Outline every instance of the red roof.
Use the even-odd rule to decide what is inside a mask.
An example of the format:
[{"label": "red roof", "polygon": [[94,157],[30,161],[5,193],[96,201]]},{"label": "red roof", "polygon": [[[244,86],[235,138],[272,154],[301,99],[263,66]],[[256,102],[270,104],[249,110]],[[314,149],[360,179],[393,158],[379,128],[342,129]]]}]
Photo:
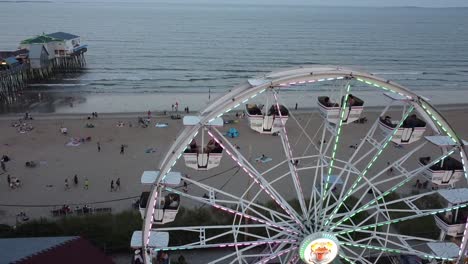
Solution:
[{"label": "red roof", "polygon": [[78,237],[65,243],[30,256],[14,263],[23,264],[53,264],[58,263],[77,264],[81,264],[85,263],[90,264],[96,263],[103,264],[112,264],[114,263],[111,258],[107,256],[99,249],[86,240],[80,237]]}]

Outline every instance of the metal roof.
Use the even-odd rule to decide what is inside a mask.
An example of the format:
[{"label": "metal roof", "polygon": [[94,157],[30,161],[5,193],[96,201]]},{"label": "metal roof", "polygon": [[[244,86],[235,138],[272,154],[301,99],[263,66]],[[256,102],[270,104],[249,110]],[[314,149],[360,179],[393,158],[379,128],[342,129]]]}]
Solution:
[{"label": "metal roof", "polygon": [[[150,231],[150,237],[149,246],[152,247],[158,248],[167,247],[169,243],[169,233],[167,232],[160,232]],[[134,231],[132,235],[130,246],[130,247],[135,249],[137,248],[141,248],[142,246],[142,231]]]},{"label": "metal roof", "polygon": [[440,190],[438,191],[441,196],[450,203],[453,204],[458,204],[468,202],[468,188],[462,188],[458,189],[446,189]]},{"label": "metal roof", "polygon": [[[200,123],[201,118],[198,116],[184,116],[183,120],[183,124],[187,126],[193,126],[198,124],[199,123]],[[224,124],[223,118],[219,117],[212,120],[212,121],[208,123],[208,125],[213,126],[217,126],[222,127]]]},{"label": "metal roof", "polygon": [[[161,183],[171,186],[176,186],[180,184],[182,176],[180,172],[169,172]],[[148,185],[154,184],[157,178],[158,176],[159,178],[160,172],[158,171],[144,171],[141,177],[141,183],[145,185],[150,184]]]},{"label": "metal roof", "polygon": [[21,41],[21,44],[30,44],[47,43],[51,42],[64,41],[61,39],[59,39],[51,37],[47,35],[42,35],[38,36]]},{"label": "metal roof", "polygon": [[8,263],[15,262],[46,250],[63,244],[72,240],[80,238],[76,236],[69,236],[67,237],[42,237],[20,238],[10,238],[0,239],[0,254],[2,263]]},{"label": "metal roof", "polygon": [[450,258],[454,258],[458,257],[459,252],[460,248],[454,243],[450,242],[430,242],[432,243],[427,243],[427,246],[432,250],[435,255],[439,257]]},{"label": "metal roof", "polygon": [[81,37],[79,36],[64,32],[54,32],[56,33],[47,34],[47,36],[57,39],[64,40],[69,40]]},{"label": "metal roof", "polygon": [[430,142],[437,146],[455,146],[456,144],[456,143],[451,137],[447,136],[425,136],[426,139]]}]

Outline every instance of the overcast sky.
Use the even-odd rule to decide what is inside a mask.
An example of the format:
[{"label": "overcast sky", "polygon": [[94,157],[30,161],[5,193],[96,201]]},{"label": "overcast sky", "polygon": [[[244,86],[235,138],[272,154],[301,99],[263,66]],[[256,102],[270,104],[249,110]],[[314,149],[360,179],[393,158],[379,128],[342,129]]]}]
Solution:
[{"label": "overcast sky", "polygon": [[[178,3],[218,3],[241,4],[284,4],[329,6],[376,6],[380,7],[387,6],[407,6],[430,7],[468,7],[468,0],[50,0],[54,2],[130,2],[155,2]],[[28,0],[31,1],[41,1],[39,0]]]}]

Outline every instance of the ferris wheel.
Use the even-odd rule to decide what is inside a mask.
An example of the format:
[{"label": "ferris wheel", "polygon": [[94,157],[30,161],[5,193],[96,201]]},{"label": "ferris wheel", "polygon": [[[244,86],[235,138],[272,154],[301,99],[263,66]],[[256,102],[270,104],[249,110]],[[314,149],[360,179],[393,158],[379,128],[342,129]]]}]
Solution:
[{"label": "ferris wheel", "polygon": [[[467,252],[468,228],[468,201],[466,144],[427,99],[393,82],[368,74],[344,68],[327,66],[315,67],[305,66],[271,73],[245,82],[213,102],[197,116],[184,116],[185,126],[161,161],[158,171],[147,171],[142,174],[142,183],[147,186],[139,204],[144,222],[143,230],[134,232],[131,244],[147,263],[156,263],[191,250],[211,249],[213,257],[205,263],[298,263],[316,264],[337,263],[417,263],[464,263]],[[192,225],[176,223],[182,212],[182,208],[193,210],[209,209],[211,221]],[[293,96],[306,96],[311,111],[295,111]],[[371,103],[378,103],[381,107],[365,107]]]}]

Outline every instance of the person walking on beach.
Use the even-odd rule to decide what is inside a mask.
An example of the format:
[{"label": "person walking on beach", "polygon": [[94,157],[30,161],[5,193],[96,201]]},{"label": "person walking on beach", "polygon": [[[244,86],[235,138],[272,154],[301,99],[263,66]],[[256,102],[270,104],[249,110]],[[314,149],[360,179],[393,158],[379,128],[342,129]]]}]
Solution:
[{"label": "person walking on beach", "polygon": [[147,113],[148,117],[149,120],[151,117],[151,112],[150,109]]},{"label": "person walking on beach", "polygon": [[122,144],[120,148],[120,154],[124,155],[122,154],[124,154],[124,150],[125,148],[123,144]]},{"label": "person walking on beach", "polygon": [[73,180],[75,186],[79,185],[78,184],[78,179],[77,174],[75,174]]},{"label": "person walking on beach", "polygon": [[85,178],[84,185],[84,189],[88,190],[89,188],[89,182],[88,178]]},{"label": "person walking on beach", "polygon": [[116,191],[117,189],[120,190],[120,178],[118,178],[116,182]]},{"label": "person walking on beach", "polygon": [[390,163],[391,162],[387,162],[387,165],[389,168],[387,172],[388,175],[393,175],[393,168]]},{"label": "person walking on beach", "polygon": [[99,141],[97,143],[97,147],[99,153],[101,150],[101,146]]},{"label": "person walking on beach", "polygon": [[172,113],[174,110],[174,104],[172,104],[171,108],[172,106]]},{"label": "person walking on beach", "polygon": [[186,181],[184,179],[183,184],[183,190],[186,194],[188,191],[188,185]]},{"label": "person walking on beach", "polygon": [[6,166],[4,160],[3,162],[3,158],[0,162],[1,163],[1,167],[4,173],[5,171],[6,173]]},{"label": "person walking on beach", "polygon": [[68,180],[68,178],[66,178],[65,181],[65,190],[69,190],[70,188]]},{"label": "person walking on beach", "polygon": [[7,176],[7,181],[9,188],[11,185],[11,178],[9,174]]},{"label": "person walking on beach", "polygon": [[115,191],[114,190],[114,182],[115,181],[111,180],[110,189],[111,192]]}]

